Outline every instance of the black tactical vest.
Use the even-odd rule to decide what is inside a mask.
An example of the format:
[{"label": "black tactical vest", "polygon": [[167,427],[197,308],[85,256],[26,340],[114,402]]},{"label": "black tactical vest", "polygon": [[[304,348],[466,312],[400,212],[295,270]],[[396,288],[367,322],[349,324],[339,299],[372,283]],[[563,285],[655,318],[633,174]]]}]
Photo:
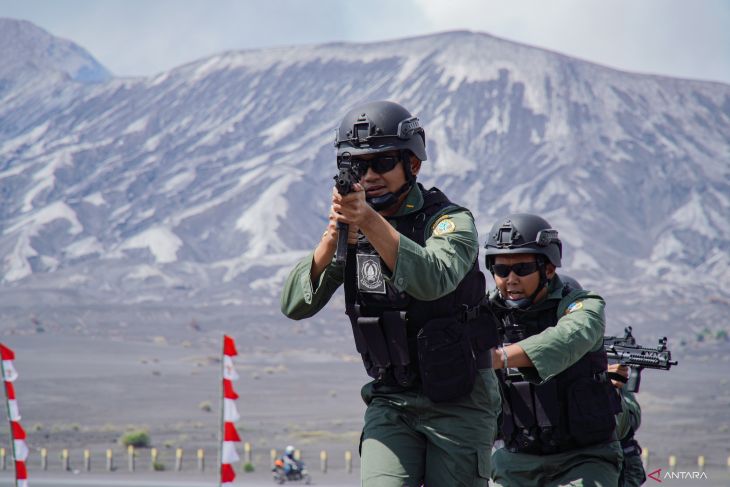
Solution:
[{"label": "black tactical vest", "polygon": [[[526,381],[514,369],[496,370],[503,395],[502,436],[509,451],[541,455],[556,453],[615,440],[615,414],[621,411],[620,400],[606,375],[607,367],[606,353],[601,350],[588,353],[564,371],[542,384],[536,385]],[[503,343],[514,343],[558,324],[557,308],[561,299],[553,299],[552,306],[535,310],[516,310],[493,305],[493,310],[502,323],[499,330]],[[571,292],[566,285],[563,289],[563,298]]]},{"label": "black tactical vest", "polygon": [[635,433],[632,427],[629,432],[625,437],[620,440],[621,446],[623,450],[624,457],[641,455],[642,451],[640,446],[635,438]]},{"label": "black tactical vest", "polygon": [[[355,249],[349,249],[345,273],[345,297],[357,348],[362,357],[367,372],[379,384],[404,389],[420,386],[424,376],[420,364],[424,356],[423,350],[436,346],[441,347],[440,358],[444,358],[443,379],[448,384],[442,388],[437,377],[424,381],[432,385],[433,400],[449,400],[459,393],[468,393],[472,387],[466,383],[458,387],[464,390],[448,392],[453,367],[463,368],[472,367],[475,354],[487,350],[496,343],[496,324],[492,333],[494,339],[467,329],[465,323],[472,323],[471,328],[487,330],[486,326],[473,326],[476,318],[473,314],[485,294],[485,277],[479,269],[477,256],[471,269],[453,292],[433,301],[422,301],[396,289],[388,282],[377,275],[377,271],[366,261],[368,257],[379,260],[378,254],[362,234]],[[398,232],[422,246],[430,234],[429,227],[447,209],[458,208],[440,190],[433,188],[427,191],[419,184],[425,202],[420,210],[403,216],[388,217]],[[424,325],[430,322],[435,323],[436,333],[424,334]],[[444,336],[448,343],[441,341],[433,345]],[[370,287],[375,292],[363,292]],[[441,367],[436,365],[436,376]]]}]

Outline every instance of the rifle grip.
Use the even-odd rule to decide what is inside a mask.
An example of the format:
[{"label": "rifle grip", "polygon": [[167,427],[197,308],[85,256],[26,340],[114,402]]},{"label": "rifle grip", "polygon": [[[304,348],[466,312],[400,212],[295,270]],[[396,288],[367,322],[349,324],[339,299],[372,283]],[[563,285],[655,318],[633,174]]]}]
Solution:
[{"label": "rifle grip", "polygon": [[349,224],[337,222],[338,236],[338,242],[335,257],[335,262],[338,264],[343,264],[346,262],[347,252],[348,238],[349,228]]},{"label": "rifle grip", "polygon": [[628,392],[633,392],[638,393],[639,391],[641,377],[641,373],[642,367],[630,367],[630,375],[625,387]]}]

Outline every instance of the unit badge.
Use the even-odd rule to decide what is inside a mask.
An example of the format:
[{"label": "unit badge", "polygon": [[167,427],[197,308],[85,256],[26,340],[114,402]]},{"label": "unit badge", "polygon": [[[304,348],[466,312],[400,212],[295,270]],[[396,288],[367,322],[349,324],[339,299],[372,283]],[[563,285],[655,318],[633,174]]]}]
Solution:
[{"label": "unit badge", "polygon": [[382,294],[386,294],[386,287],[382,271],[380,259],[378,255],[366,254],[357,254],[357,278],[359,291],[366,293]]},{"label": "unit badge", "polygon": [[579,310],[583,308],[583,304],[582,301],[577,301],[572,303],[566,308],[565,315],[566,313],[566,315]]},{"label": "unit badge", "polygon": [[435,236],[439,236],[447,234],[453,232],[455,229],[455,225],[453,221],[449,218],[442,219],[434,226],[433,233]]}]

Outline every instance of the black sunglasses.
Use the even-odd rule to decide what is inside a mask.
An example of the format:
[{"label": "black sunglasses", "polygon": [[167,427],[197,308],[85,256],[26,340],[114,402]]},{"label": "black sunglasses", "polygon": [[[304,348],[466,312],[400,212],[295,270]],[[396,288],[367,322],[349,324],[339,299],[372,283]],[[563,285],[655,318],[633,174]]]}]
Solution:
[{"label": "black sunglasses", "polygon": [[[351,158],[352,165],[357,168],[363,174],[367,173],[368,167],[378,174],[383,174],[393,170],[400,160],[397,156],[377,156],[371,159],[365,159],[354,157]],[[340,164],[338,160],[338,169]]]},{"label": "black sunglasses", "polygon": [[493,264],[491,268],[493,273],[501,278],[506,278],[512,272],[521,277],[527,276],[537,271],[539,267],[537,262],[524,262],[512,265],[500,264]]}]

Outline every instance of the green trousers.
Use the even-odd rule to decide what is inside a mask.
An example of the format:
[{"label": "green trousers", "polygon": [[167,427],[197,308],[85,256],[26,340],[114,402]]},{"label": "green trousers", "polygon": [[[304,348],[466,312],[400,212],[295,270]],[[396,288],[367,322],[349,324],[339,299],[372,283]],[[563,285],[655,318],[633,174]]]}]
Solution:
[{"label": "green trousers", "polygon": [[504,448],[497,449],[492,456],[492,479],[503,487],[552,487],[563,486],[586,487],[618,487],[623,453],[618,440],[610,443],[592,446],[571,451],[549,455],[534,455],[522,453],[513,453]]},{"label": "green trousers", "polygon": [[621,483],[619,483],[619,487],[637,487],[642,485],[646,480],[646,475],[640,455],[630,455],[625,457],[624,457],[621,475]]},{"label": "green trousers", "polygon": [[497,428],[497,418],[501,408],[501,401],[496,377],[492,369],[482,369],[471,394],[452,402],[434,404],[420,390],[394,393],[373,389],[372,382],[363,387],[362,394],[367,406],[361,444],[361,478],[363,487],[417,487],[423,484],[428,487],[487,487],[490,470],[490,455]]}]

